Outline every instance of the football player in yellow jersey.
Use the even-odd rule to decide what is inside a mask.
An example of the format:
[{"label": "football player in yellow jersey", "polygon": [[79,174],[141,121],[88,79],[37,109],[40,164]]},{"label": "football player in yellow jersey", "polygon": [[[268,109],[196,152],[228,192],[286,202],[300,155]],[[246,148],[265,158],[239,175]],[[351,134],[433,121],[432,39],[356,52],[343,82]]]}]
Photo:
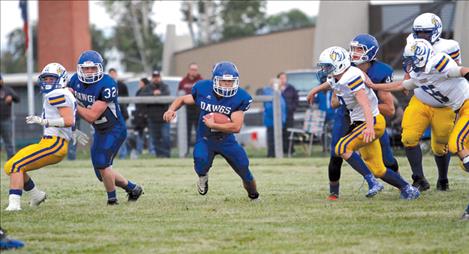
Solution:
[{"label": "football player in yellow jersey", "polygon": [[[338,97],[350,112],[350,117],[352,123],[348,133],[339,140],[335,148],[336,154],[345,160],[357,171],[364,176],[368,183],[370,188],[369,193],[373,191],[378,185],[376,179],[370,177],[375,176],[396,187],[401,191],[401,198],[410,200],[418,198],[420,194],[418,190],[409,184],[397,173],[385,167],[382,157],[382,153],[379,138],[383,135],[385,127],[385,119],[380,113],[378,107],[378,100],[374,92],[364,84],[365,74],[358,67],[351,66],[349,53],[344,49],[340,47],[330,47],[322,52],[320,56],[318,65],[321,69],[328,77],[326,82],[312,89],[308,95],[307,99],[310,104],[316,93],[333,88]],[[367,172],[373,172],[373,175],[369,176]],[[356,152],[360,151],[360,155]],[[377,190],[381,190],[382,186]]]},{"label": "football player in yellow jersey", "polygon": [[[402,124],[403,131],[402,136],[402,141],[405,147],[406,154],[413,172],[414,186],[418,187],[421,191],[428,190],[430,186],[423,173],[422,154],[419,144],[420,138],[428,126],[432,128],[431,141],[432,149],[438,170],[437,190],[446,191],[449,187],[447,175],[450,157],[447,147],[448,140],[455,118],[455,114],[451,108],[444,106],[431,91],[420,88],[414,89],[414,95],[408,105],[404,113]],[[458,42],[454,40],[441,38],[442,27],[443,25],[440,18],[436,15],[432,13],[423,13],[416,18],[413,23],[413,31],[407,38],[408,43],[416,39],[423,39],[428,41],[432,46],[435,53],[445,53],[451,57],[457,64],[461,63],[460,47]],[[410,76],[406,74],[406,80]]]},{"label": "football player in yellow jersey", "polygon": [[[46,198],[46,193],[38,189],[32,179],[27,172],[60,162],[66,155],[69,142],[76,133],[72,133],[76,110],[76,100],[69,90],[65,88],[67,80],[67,73],[64,67],[57,63],[51,63],[45,66],[39,77],[38,83],[40,86],[41,93],[44,95],[42,116],[31,115],[26,117],[26,124],[38,124],[44,126],[44,134],[39,143],[30,145],[22,149],[6,162],[3,169],[10,178],[9,203],[6,211],[16,211],[21,210],[21,198],[23,189],[31,195],[30,206],[36,206],[43,202]],[[81,144],[86,144],[87,138],[85,134],[79,132],[79,140]]]},{"label": "football player in yellow jersey", "polygon": [[[410,79],[386,84],[373,84],[367,80],[368,85],[374,89],[389,91],[396,91],[411,90],[420,88],[432,94],[436,100],[440,101],[443,105],[455,111],[457,115],[455,124],[453,128],[449,130],[450,134],[448,144],[449,151],[458,155],[463,165],[464,170],[469,171],[469,72],[469,68],[458,66],[456,62],[448,55],[444,53],[435,53],[432,46],[428,41],[421,39],[417,39],[407,44],[404,50],[404,65],[405,69],[410,75]],[[469,206],[463,216],[469,218]]]}]

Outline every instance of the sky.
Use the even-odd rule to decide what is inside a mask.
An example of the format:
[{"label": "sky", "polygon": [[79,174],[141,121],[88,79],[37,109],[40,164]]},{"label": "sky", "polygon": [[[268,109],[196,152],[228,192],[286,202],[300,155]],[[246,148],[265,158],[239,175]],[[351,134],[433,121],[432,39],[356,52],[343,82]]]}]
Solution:
[{"label": "sky", "polygon": [[[152,19],[157,22],[156,33],[163,35],[167,24],[176,24],[176,32],[178,35],[187,34],[188,32],[187,24],[182,21],[182,14],[180,10],[181,1],[163,1],[155,1],[153,10],[154,12]],[[7,42],[7,35],[13,30],[17,28],[21,28],[23,24],[20,11],[17,0],[10,0],[4,1],[0,1],[1,18],[0,23],[1,49],[3,49]],[[267,1],[267,14],[270,15],[289,10],[294,8],[298,8],[308,15],[313,17],[317,14],[319,7],[319,1]],[[100,29],[110,29],[115,23],[100,5],[99,1],[90,0],[90,4],[89,8],[90,14],[90,23],[94,24]],[[38,12],[37,1],[29,1],[29,16],[34,24],[37,20]]]}]

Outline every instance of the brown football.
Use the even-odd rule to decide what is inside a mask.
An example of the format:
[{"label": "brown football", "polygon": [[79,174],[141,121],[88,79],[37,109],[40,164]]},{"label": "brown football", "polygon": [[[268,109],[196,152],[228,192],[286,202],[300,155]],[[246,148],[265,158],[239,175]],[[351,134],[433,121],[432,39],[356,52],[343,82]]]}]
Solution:
[{"label": "brown football", "polygon": [[227,116],[223,114],[214,112],[208,114],[204,117],[209,118],[214,117],[214,119],[215,123],[222,124],[231,122],[231,119]]}]

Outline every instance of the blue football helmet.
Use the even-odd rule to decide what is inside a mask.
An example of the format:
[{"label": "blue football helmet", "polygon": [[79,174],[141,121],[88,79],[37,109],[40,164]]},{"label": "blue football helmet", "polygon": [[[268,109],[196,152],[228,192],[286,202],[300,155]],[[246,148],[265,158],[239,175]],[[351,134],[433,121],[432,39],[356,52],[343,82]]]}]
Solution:
[{"label": "blue football helmet", "polygon": [[[48,93],[55,89],[62,88],[66,87],[66,85],[68,81],[68,75],[66,70],[61,64],[55,63],[50,63],[45,66],[38,78],[38,84],[40,87],[40,92],[44,94]],[[52,82],[44,80],[48,77],[52,77],[56,79]]]},{"label": "blue football helmet", "polygon": [[415,39],[415,40],[408,42],[404,50],[403,57],[403,69],[408,73],[412,72],[412,71],[416,72],[420,72],[425,70],[427,64],[430,58],[434,53],[432,46],[427,40],[423,39]]},{"label": "blue football helmet", "polygon": [[[104,70],[103,63],[104,61],[102,57],[98,52],[91,50],[87,50],[82,53],[79,58],[77,65],[77,74],[80,81],[84,83],[89,84],[95,83],[99,81],[103,78],[104,74]],[[88,67],[96,67],[96,72],[90,73],[85,72],[83,69]]]},{"label": "blue football helmet", "polygon": [[379,44],[375,37],[371,35],[367,34],[358,34],[350,43],[350,54],[351,62],[357,65],[362,63],[369,62],[375,59],[379,48]]},{"label": "blue football helmet", "polygon": [[[216,63],[212,71],[213,89],[216,94],[223,97],[231,97],[236,94],[239,87],[239,73],[237,67],[231,62],[225,61]],[[221,86],[220,84],[220,80],[226,80],[233,81],[232,87]]]}]

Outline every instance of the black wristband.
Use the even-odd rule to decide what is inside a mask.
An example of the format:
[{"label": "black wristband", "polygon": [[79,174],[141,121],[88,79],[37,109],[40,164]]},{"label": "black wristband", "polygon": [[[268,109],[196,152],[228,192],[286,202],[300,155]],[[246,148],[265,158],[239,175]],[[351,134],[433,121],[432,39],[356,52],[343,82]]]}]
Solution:
[{"label": "black wristband", "polygon": [[464,76],[465,79],[469,81],[469,72],[467,72]]}]

